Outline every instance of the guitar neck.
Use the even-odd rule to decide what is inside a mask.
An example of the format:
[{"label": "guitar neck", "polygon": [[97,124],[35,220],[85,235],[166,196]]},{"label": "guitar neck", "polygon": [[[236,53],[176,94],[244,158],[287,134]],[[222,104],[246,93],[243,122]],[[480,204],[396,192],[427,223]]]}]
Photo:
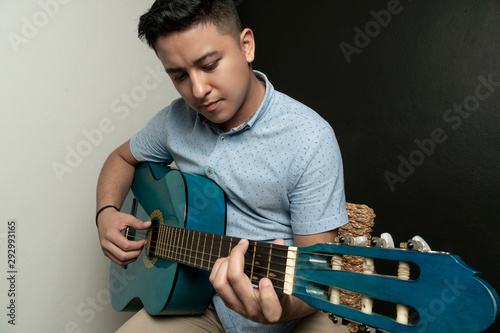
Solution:
[{"label": "guitar neck", "polygon": [[[211,271],[217,259],[229,256],[231,251],[241,239],[232,237],[197,231],[170,226],[162,224],[158,224],[149,229],[147,252],[150,257],[158,257],[204,270]],[[283,290],[287,276],[287,267],[291,266],[290,261],[289,248],[286,246],[255,241],[249,241],[249,247],[245,255],[244,271],[251,281],[257,284],[260,279],[266,277],[270,279],[277,290]]]}]

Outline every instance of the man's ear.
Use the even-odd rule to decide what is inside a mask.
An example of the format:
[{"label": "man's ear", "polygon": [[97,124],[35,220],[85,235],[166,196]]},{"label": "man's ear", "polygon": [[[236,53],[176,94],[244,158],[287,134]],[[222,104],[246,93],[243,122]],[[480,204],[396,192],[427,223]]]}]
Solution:
[{"label": "man's ear", "polygon": [[254,61],[255,57],[255,44],[254,35],[252,30],[248,28],[246,28],[241,32],[240,37],[240,46],[248,63],[252,63]]}]

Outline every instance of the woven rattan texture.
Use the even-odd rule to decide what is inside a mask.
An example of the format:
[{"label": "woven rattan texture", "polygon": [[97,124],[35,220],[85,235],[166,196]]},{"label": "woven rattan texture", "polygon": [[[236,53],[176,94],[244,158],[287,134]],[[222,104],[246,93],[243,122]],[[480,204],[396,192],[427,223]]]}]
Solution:
[{"label": "woven rattan texture", "polygon": [[[339,229],[339,235],[352,236],[354,237],[363,236],[367,237],[367,239],[371,239],[371,234],[373,230],[375,215],[373,209],[363,204],[357,204],[347,203],[346,205],[349,221],[349,223]],[[359,257],[344,255],[342,264],[343,270],[357,272],[362,272],[364,258]],[[361,308],[361,295],[347,291],[341,291],[341,303],[355,307]],[[349,331],[352,333],[358,332],[358,326],[350,323],[348,326]]]}]

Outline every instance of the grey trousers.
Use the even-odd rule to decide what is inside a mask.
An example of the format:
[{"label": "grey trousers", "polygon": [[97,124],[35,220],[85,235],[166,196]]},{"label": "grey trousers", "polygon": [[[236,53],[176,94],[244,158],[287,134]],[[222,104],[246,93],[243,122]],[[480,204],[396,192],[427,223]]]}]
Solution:
[{"label": "grey trousers", "polygon": [[[203,314],[195,316],[151,316],[143,309],[138,312],[125,323],[116,333],[135,333],[139,332],[158,333],[163,333],[167,332],[172,333],[224,333],[223,327],[214,309],[211,305]],[[292,333],[308,333],[312,332],[317,333],[350,333],[345,326],[337,326],[332,323],[327,314],[321,311],[317,311],[301,320],[297,326],[293,329]]]}]

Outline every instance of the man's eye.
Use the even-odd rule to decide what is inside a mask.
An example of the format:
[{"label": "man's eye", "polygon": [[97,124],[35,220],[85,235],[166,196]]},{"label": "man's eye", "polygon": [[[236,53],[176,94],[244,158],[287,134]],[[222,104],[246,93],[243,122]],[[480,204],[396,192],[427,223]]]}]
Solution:
[{"label": "man's eye", "polygon": [[209,64],[203,68],[205,69],[203,70],[209,71],[214,70],[218,65],[219,61],[218,60],[214,62]]},{"label": "man's eye", "polygon": [[180,82],[185,79],[186,75],[184,74],[179,74],[181,75],[177,75],[173,77],[174,81],[179,82]]}]

